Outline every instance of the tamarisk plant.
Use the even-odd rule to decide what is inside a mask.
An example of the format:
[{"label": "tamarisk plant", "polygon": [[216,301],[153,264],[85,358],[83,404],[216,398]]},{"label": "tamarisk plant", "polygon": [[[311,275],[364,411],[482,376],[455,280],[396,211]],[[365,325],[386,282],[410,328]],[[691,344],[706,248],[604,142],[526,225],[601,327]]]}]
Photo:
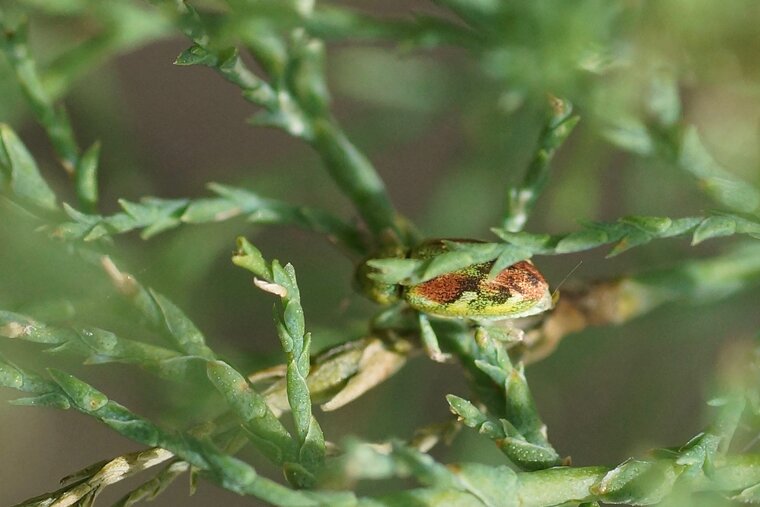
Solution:
[{"label": "tamarisk plant", "polygon": [[[306,1],[230,0],[215,2],[117,0],[106,6],[84,0],[45,3],[24,0],[0,10],[0,48],[30,111],[47,137],[74,193],[55,186],[10,123],[0,125],[0,183],[3,219],[18,224],[47,244],[63,247],[74,262],[97,270],[137,318],[126,332],[102,328],[73,294],[69,305],[80,308],[64,318],[23,310],[9,295],[0,311],[0,386],[23,393],[13,405],[80,411],[145,448],[103,460],[65,478],[60,489],[18,503],[24,506],[93,505],[104,488],[149,470],[153,473],[115,503],[124,507],[157,497],[178,477],[189,474],[193,493],[200,479],[277,506],[514,506],[597,505],[601,503],[686,505],[697,495],[760,504],[760,456],[738,446],[758,432],[759,366],[757,345],[718,379],[720,394],[709,402],[717,413],[703,431],[679,447],[659,449],[615,466],[576,466],[553,445],[528,383],[526,366],[551,354],[566,335],[594,326],[621,324],[671,301],[713,303],[759,285],[760,272],[760,189],[719,164],[683,114],[676,68],[648,70],[642,79],[655,90],[640,109],[613,112],[595,103],[615,69],[637,68],[619,51],[611,34],[637,8],[620,1],[603,8],[592,2],[555,5],[549,14],[537,3],[437,1],[431,13],[408,17],[376,16],[344,6]],[[530,106],[541,110],[542,123],[524,174],[505,189],[505,209],[489,242],[447,241],[436,255],[416,256],[411,252],[428,238],[396,209],[377,171],[332,110],[326,75],[326,44],[334,40],[388,42],[422,53],[441,47],[462,47],[495,92],[486,95],[510,114]],[[353,206],[358,220],[343,218],[318,206],[309,207],[227,183],[208,183],[211,197],[120,199],[116,213],[98,198],[102,144],[80,145],[62,99],[87,70],[121,53],[177,33],[187,38],[189,47],[176,58],[175,65],[208,67],[239,90],[254,112],[251,124],[277,128],[312,147],[330,179]],[[145,241],[173,229],[196,224],[216,224],[238,218],[260,225],[289,225],[323,236],[352,260],[358,289],[384,305],[367,321],[363,335],[314,352],[294,265],[268,259],[266,242],[238,237],[232,263],[253,274],[255,287],[275,298],[274,329],[282,349],[280,360],[251,372],[244,369],[241,354],[218,354],[217,345],[171,297],[147,286],[122,266],[120,236],[137,230]],[[484,284],[517,263],[538,256],[558,256],[607,247],[609,258],[669,238],[689,236],[692,245],[736,235],[744,237],[710,256],[683,260],[666,267],[579,284],[564,291],[550,311],[512,322],[436,318],[413,309],[403,300],[408,288],[479,265]],[[582,221],[577,229],[560,234],[524,231],[552,177],[552,162],[584,115],[592,120],[595,135],[641,159],[667,165],[695,183],[717,207],[676,217],[641,214],[605,221]],[[382,384],[423,351],[436,360],[457,362],[468,378],[470,394],[445,396],[453,418],[440,424],[418,428],[414,437],[392,435],[377,443],[357,435],[338,435],[320,424],[317,410],[336,411]],[[203,420],[182,426],[137,414],[46,354],[33,365],[12,341],[40,344],[48,351],[80,358],[86,365],[124,363],[171,390],[187,384],[210,389],[216,405],[195,415]],[[43,65],[33,52],[27,35],[45,16],[70,21],[97,19],[96,33]],[[428,453],[438,442],[448,442],[467,427],[504,454],[498,466],[468,461],[445,464]],[[575,8],[606,22],[607,30],[568,48]],[[413,478],[414,488],[364,493],[357,482]],[[519,24],[545,28],[549,43],[567,50],[547,53],[541,42],[527,44]],[[272,478],[256,470],[247,447],[283,473]],[[541,56],[548,59],[539,70],[518,63]]]}]

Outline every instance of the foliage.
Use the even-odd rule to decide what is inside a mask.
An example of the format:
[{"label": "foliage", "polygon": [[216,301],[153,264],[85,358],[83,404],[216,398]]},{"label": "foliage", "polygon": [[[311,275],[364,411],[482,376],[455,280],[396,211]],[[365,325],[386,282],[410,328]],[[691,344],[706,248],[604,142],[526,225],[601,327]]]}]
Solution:
[{"label": "foliage", "polygon": [[[231,492],[281,506],[552,506],[608,503],[677,505],[698,498],[760,504],[760,455],[750,452],[758,426],[758,345],[745,346],[718,375],[712,422],[688,442],[613,466],[575,466],[552,445],[525,367],[553,353],[562,337],[590,326],[621,324],[670,302],[696,302],[715,312],[721,299],[740,309],[752,308],[752,291],[760,281],[760,196],[755,175],[725,167],[689,115],[689,79],[701,79],[701,66],[644,41],[656,32],[658,12],[689,7],[676,0],[656,6],[591,0],[572,3],[438,0],[424,15],[381,15],[344,5],[307,1],[253,1],[117,0],[106,6],[86,0],[47,2],[24,0],[0,8],[0,47],[5,61],[0,86],[14,88],[53,149],[55,164],[26,139],[21,113],[5,103],[0,129],[0,231],[9,260],[0,270],[5,276],[25,254],[41,273],[82,269],[78,286],[65,290],[51,282],[34,287],[34,305],[25,305],[9,284],[0,297],[0,386],[25,393],[14,405],[75,410],[146,447],[94,464],[65,479],[63,488],[19,503],[24,506],[93,505],[104,488],[159,465],[163,468],[124,495],[116,505],[126,506],[157,497],[180,475],[211,481]],[[207,67],[236,88],[251,108],[251,125],[272,127],[310,147],[356,217],[310,188],[299,191],[282,169],[272,191],[250,190],[250,181],[207,184],[211,197],[118,199],[119,210],[100,196],[123,192],[104,175],[110,145],[98,141],[79,143],[79,120],[65,108],[83,77],[105,62],[159,39],[180,34],[188,46],[173,62],[180,67]],[[474,220],[498,191],[503,213],[487,218],[495,237],[490,242],[445,241],[446,252],[421,260],[408,254],[430,234],[397,209],[382,177],[361,147],[361,125],[344,122],[331,94],[328,54],[343,45],[370,44],[426,60],[437,76],[448,50],[465,60],[462,83],[478,82],[478,88],[451,89],[418,71],[391,77],[422,84],[416,92],[373,82],[373,57],[383,71],[398,65],[364,47],[366,60],[341,86],[378,109],[409,108],[408,116],[444,106],[446,94],[462,99],[463,134],[483,153],[460,165],[493,167],[509,160],[509,176],[494,172],[499,185],[473,169],[479,192],[469,192],[455,173],[447,196],[446,177],[419,185],[415,199],[437,185],[444,204],[432,213],[441,223]],[[615,275],[567,289],[547,314],[504,324],[437,319],[416,312],[403,303],[403,288],[471,265],[489,262],[491,278],[520,260],[583,254],[605,245],[608,258],[668,247],[672,261],[655,269]],[[141,239],[168,243],[199,224],[200,242],[163,255],[168,263],[195,262],[219,234],[227,246],[238,237],[232,263],[254,274],[254,286],[276,299],[273,326],[282,350],[277,360],[225,350],[201,331],[203,312],[183,311],[181,280],[165,284],[160,292],[127,271],[143,274],[139,254],[153,242],[136,244],[125,235],[139,230]],[[466,374],[470,394],[445,396],[454,418],[418,430],[413,438],[385,434],[380,443],[354,434],[334,434],[314,410],[337,411],[393,376],[422,350],[437,362],[456,362]],[[303,310],[316,291],[299,285],[294,265],[268,259],[271,248],[263,237],[252,243],[241,235],[239,217],[258,227],[288,224],[325,238],[352,262],[357,290],[381,293],[388,305],[367,316],[355,308],[360,334],[341,324],[329,347],[312,352],[321,330]],[[587,200],[608,194],[599,172],[588,175],[595,156],[562,157],[604,143],[608,152],[670,175],[678,186],[698,189],[685,210],[662,203],[614,218],[561,209],[581,225],[559,234],[548,210],[554,178],[568,178],[560,167],[581,176],[571,190]],[[94,365],[150,372],[149,383],[177,396],[188,386],[195,392],[185,423],[176,406],[157,416],[143,416],[119,403],[71,369],[64,354]],[[499,464],[477,463],[475,453],[447,466],[428,451],[440,442],[449,443],[464,426],[501,452]],[[329,279],[319,289],[327,301],[337,285],[331,266],[316,250],[299,275],[321,265]],[[400,134],[375,132],[369,145],[413,133],[415,119],[397,119]],[[712,239],[704,257],[659,240],[689,236],[692,248]],[[367,481],[413,479],[416,487],[387,489],[364,488]],[[533,216],[544,221],[542,233],[524,231]],[[406,415],[387,402],[385,418],[403,420]],[[657,174],[647,176],[643,191],[657,191]],[[696,10],[708,20],[717,7],[701,5]],[[212,295],[199,291],[205,308],[214,309]],[[62,167],[66,184],[50,173],[53,164]],[[688,35],[700,26],[686,20],[679,27]],[[33,342],[51,355],[28,356]],[[118,300],[109,311],[102,311],[99,299]],[[685,36],[685,51],[705,50]],[[523,154],[508,158],[503,145],[509,145]],[[59,33],[50,27],[51,20],[66,25]],[[72,35],[79,25],[88,27],[83,37]],[[423,377],[403,389],[415,393]],[[636,197],[640,188],[611,198]],[[272,331],[257,325],[252,331],[264,335]]]}]

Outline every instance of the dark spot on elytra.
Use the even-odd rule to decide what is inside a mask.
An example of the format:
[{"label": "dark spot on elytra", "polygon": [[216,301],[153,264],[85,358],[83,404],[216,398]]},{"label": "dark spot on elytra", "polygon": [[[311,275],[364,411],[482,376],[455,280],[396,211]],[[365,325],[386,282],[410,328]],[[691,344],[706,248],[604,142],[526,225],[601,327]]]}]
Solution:
[{"label": "dark spot on elytra", "polygon": [[507,302],[511,296],[510,290],[505,289],[501,289],[494,292],[487,293],[487,299],[492,302],[498,304],[503,304]]},{"label": "dark spot on elytra", "polygon": [[[480,286],[481,276],[464,276],[461,283],[461,292],[471,291],[472,292],[480,292]],[[480,268],[478,266],[478,272],[480,272]]]}]

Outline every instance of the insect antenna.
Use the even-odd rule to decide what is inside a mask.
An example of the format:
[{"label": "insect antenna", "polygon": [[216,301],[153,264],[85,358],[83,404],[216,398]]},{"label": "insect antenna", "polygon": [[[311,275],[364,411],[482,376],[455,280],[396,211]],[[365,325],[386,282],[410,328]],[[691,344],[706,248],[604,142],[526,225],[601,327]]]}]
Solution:
[{"label": "insect antenna", "polygon": [[582,264],[584,260],[580,260],[568,273],[560,282],[557,286],[552,293],[552,303],[555,304],[557,303],[560,288],[570,277]]}]

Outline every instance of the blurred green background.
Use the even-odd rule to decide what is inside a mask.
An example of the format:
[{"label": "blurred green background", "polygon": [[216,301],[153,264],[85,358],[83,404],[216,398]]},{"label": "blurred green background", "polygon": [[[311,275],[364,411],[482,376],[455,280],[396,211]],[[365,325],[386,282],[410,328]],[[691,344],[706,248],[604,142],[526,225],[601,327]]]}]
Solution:
[{"label": "blurred green background", "polygon": [[[702,213],[713,206],[688,176],[666,163],[634,156],[609,144],[600,134],[606,120],[616,115],[647,116],[648,76],[661,69],[678,78],[685,120],[696,125],[706,145],[721,164],[743,178],[760,184],[760,4],[754,1],[665,0],[653,2],[633,1],[517,2],[499,37],[503,44],[483,53],[449,46],[418,49],[356,38],[328,42],[327,67],[335,112],[351,138],[373,160],[399,210],[415,222],[425,236],[492,239],[488,229],[500,223],[507,185],[519,182],[537,141],[547,92],[570,99],[583,120],[554,161],[550,183],[526,229],[554,234],[576,229],[578,220],[612,220],[628,214],[679,216]],[[238,185],[265,195],[328,209],[347,217],[353,213],[307,146],[279,131],[251,127],[244,123],[254,110],[235,89],[207,68],[172,66],[172,61],[189,43],[171,30],[158,29],[154,38],[88,70],[74,82],[65,100],[82,146],[100,138],[103,145],[100,180],[104,212],[117,212],[116,198],[204,196],[207,181]],[[568,337],[551,357],[528,369],[528,377],[554,446],[578,465],[612,464],[656,446],[681,445],[704,426],[714,373],[727,349],[755,335],[759,326],[758,289],[711,306],[669,305],[620,327],[596,328]],[[205,333],[215,351],[247,371],[280,361],[279,343],[271,323],[271,300],[229,261],[236,235],[245,235],[269,257],[292,262],[297,269],[308,326],[314,333],[314,350],[361,335],[374,307],[351,291],[352,264],[317,235],[291,229],[254,227],[239,220],[219,224],[183,227],[144,242],[135,234],[116,238],[112,254],[129,271],[179,304]],[[62,245],[34,232],[28,220],[6,203],[0,205],[0,307],[37,316],[50,315],[143,338],[123,304],[115,300],[100,270],[84,265]],[[13,407],[0,403],[0,504],[11,504],[57,487],[58,479],[96,461],[139,447],[78,413]],[[352,433],[368,439],[410,436],[414,428],[450,418],[444,395],[468,393],[459,368],[417,358],[392,379],[337,413],[317,414],[329,441]],[[80,366],[76,358],[51,356],[30,345],[3,342],[0,349],[38,368],[62,364],[128,407],[168,425],[203,419],[203,405],[213,403],[211,393],[164,383],[126,365]],[[548,280],[554,286],[582,259],[569,282],[645,271],[720,252],[737,241],[731,238],[690,248],[687,239],[657,241],[607,261],[601,251],[535,259]],[[67,48],[100,34],[102,7],[88,5],[76,15],[77,0],[45,3],[27,0],[32,46],[43,66]],[[42,130],[35,124],[5,62],[0,63],[0,119],[15,127],[64,201],[74,200]],[[501,464],[503,456],[489,443],[464,430],[451,448],[437,448],[433,454],[445,462],[468,459]],[[408,18],[412,12],[451,16],[434,3],[398,0],[341,2],[346,6],[383,17]],[[205,483],[193,498],[178,484],[156,502],[160,505],[257,505]],[[626,65],[599,74],[600,55]],[[579,69],[577,55],[587,50],[596,59]],[[116,500],[130,482],[104,494]],[[158,15],[144,5],[146,24]],[[244,455],[265,471],[272,471],[249,454]],[[16,393],[1,391],[0,400],[12,399]]]}]

